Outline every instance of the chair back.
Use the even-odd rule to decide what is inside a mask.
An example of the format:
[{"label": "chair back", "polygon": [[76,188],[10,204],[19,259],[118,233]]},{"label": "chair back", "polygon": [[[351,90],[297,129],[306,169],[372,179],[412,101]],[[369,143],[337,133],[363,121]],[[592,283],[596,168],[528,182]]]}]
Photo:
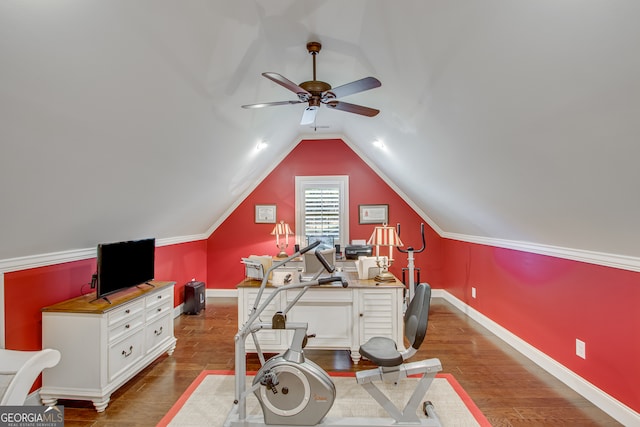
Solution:
[{"label": "chair back", "polygon": [[429,284],[425,283],[419,283],[416,287],[414,296],[409,305],[405,313],[404,320],[405,328],[405,335],[411,347],[417,350],[420,346],[425,338],[427,329],[431,295],[431,289]]},{"label": "chair back", "polygon": [[56,366],[60,360],[61,354],[58,350],[52,349],[44,349],[40,351],[25,351],[0,349],[0,406],[23,406],[30,390],[34,382],[44,369]]}]

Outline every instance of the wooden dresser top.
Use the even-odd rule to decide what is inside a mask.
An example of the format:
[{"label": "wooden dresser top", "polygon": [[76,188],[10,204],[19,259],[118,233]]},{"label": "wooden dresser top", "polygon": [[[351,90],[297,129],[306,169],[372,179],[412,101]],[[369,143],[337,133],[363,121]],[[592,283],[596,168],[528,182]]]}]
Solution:
[{"label": "wooden dresser top", "polygon": [[124,303],[171,285],[175,285],[176,282],[168,281],[155,281],[149,281],[153,286],[144,284],[126,289],[107,296],[108,300],[112,303],[107,302],[104,298],[96,299],[96,293],[93,292],[52,305],[41,309],[42,312],[58,312],[98,314],[102,314],[116,308]]}]

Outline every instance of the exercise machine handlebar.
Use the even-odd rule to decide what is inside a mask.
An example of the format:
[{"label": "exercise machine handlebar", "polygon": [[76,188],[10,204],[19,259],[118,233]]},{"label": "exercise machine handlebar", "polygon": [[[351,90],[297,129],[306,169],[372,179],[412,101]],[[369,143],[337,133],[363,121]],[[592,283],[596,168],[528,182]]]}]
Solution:
[{"label": "exercise machine handlebar", "polygon": [[[400,247],[395,247],[402,253],[406,253],[410,252],[417,253],[423,252],[426,246],[424,232],[424,223],[421,223],[421,233],[422,247],[419,249],[415,249],[412,247],[407,247],[407,249],[403,249]],[[398,236],[400,236],[400,224],[398,223],[396,227]]]},{"label": "exercise machine handlebar", "polygon": [[321,251],[315,251],[316,258],[320,261],[324,268],[327,272],[332,273],[335,271],[335,265],[330,265],[328,261],[324,256]]},{"label": "exercise machine handlebar", "polygon": [[301,249],[296,253],[292,256],[295,257],[301,255],[307,252],[312,249],[316,248],[321,242],[322,241],[318,240],[304,248]]}]

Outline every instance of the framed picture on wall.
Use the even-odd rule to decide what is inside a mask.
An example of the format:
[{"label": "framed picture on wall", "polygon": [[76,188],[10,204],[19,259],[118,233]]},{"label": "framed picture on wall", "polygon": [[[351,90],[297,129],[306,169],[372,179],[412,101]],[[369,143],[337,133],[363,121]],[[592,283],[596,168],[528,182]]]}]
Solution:
[{"label": "framed picture on wall", "polygon": [[255,205],[255,223],[276,223],[276,204],[270,205]]},{"label": "framed picture on wall", "polygon": [[388,204],[378,204],[374,205],[359,205],[359,224],[388,224],[388,211],[389,207]]}]

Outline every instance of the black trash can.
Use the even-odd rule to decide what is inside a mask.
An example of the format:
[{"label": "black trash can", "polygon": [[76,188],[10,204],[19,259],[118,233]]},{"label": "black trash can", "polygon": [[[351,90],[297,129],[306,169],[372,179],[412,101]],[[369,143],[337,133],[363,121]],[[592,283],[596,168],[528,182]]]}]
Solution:
[{"label": "black trash can", "polygon": [[192,281],[185,284],[184,307],[184,314],[199,314],[200,311],[204,309],[206,304],[205,291],[205,283],[197,281]]}]

